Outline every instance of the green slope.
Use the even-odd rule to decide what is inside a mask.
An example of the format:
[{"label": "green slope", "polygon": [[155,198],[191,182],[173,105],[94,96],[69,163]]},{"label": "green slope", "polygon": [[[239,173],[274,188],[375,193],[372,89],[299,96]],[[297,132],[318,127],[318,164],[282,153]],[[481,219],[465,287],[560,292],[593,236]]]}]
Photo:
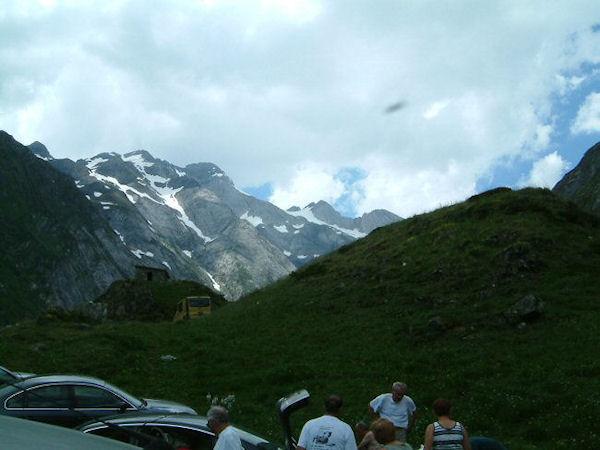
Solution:
[{"label": "green slope", "polygon": [[[367,418],[367,402],[397,380],[406,381],[421,413],[415,433],[408,440],[415,446],[421,443],[426,424],[432,419],[428,407],[436,397],[452,398],[456,415],[473,435],[488,435],[504,440],[512,449],[570,449],[594,447],[597,438],[593,419],[600,392],[599,329],[600,219],[563,201],[549,191],[529,189],[516,192],[500,189],[459,204],[376,230],[366,238],[316,261],[277,283],[200,320],[184,324],[106,323],[87,330],[71,323],[63,326],[26,324],[0,331],[0,352],[4,366],[40,372],[83,372],[107,378],[137,394],[179,400],[205,412],[212,397],[236,396],[231,410],[235,421],[277,440],[280,433],[274,409],[275,400],[289,391],[305,387],[314,395],[312,405],[297,415],[296,428],[307,418],[321,413],[321,398],[332,392],[340,393],[346,400],[345,417],[348,423]],[[525,325],[504,313],[527,294],[545,301],[543,315]],[[161,361],[160,355],[176,355],[176,361]]]}]

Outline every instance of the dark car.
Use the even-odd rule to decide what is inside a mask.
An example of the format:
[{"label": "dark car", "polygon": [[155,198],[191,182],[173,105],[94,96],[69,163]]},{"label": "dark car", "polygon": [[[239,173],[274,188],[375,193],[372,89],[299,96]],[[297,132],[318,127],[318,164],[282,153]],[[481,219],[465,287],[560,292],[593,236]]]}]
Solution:
[{"label": "dark car", "polygon": [[[181,414],[177,415],[147,414],[139,412],[104,418],[100,421],[91,421],[77,428],[85,433],[90,433],[105,437],[140,446],[146,446],[151,439],[160,438],[172,448],[179,450],[201,450],[212,449],[216,440],[216,436],[209,428],[205,416]],[[295,441],[291,438],[290,413],[305,405],[308,401],[309,397],[308,391],[302,390],[280,400],[277,405],[284,429],[285,448],[289,450],[295,446]],[[277,449],[277,445],[272,443],[267,440],[232,425],[239,435],[243,446],[246,450]]]},{"label": "dark car", "polygon": [[168,401],[137,398],[114,386],[100,379],[84,376],[62,375],[53,375],[49,376],[36,376],[23,379],[15,383],[0,386],[0,413],[6,415],[34,420],[69,427],[73,427],[91,419],[131,411],[140,411],[146,413],[156,412],[165,414],[176,413],[196,414],[193,409],[184,405]]}]

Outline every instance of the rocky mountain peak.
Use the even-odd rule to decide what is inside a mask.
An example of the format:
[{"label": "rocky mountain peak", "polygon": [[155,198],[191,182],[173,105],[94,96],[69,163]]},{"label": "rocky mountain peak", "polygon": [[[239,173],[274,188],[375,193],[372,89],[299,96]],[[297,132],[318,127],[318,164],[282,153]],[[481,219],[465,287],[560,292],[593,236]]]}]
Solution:
[{"label": "rocky mountain peak", "polygon": [[564,199],[572,201],[584,209],[591,211],[600,212],[600,142],[599,142],[586,151],[585,155],[576,167],[565,175],[553,188],[554,192]]},{"label": "rocky mountain peak", "polygon": [[53,158],[49,152],[45,145],[38,141],[36,141],[27,146],[34,154],[42,159],[46,160],[50,160],[53,159]]}]

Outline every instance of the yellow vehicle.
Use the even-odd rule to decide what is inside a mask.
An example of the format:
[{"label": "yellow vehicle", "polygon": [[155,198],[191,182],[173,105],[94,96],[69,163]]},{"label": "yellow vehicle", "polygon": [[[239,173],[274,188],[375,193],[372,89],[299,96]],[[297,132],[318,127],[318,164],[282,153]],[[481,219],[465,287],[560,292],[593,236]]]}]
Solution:
[{"label": "yellow vehicle", "polygon": [[211,302],[209,296],[188,296],[179,301],[177,307],[173,320],[174,322],[178,321],[187,320],[210,314],[211,312]]}]

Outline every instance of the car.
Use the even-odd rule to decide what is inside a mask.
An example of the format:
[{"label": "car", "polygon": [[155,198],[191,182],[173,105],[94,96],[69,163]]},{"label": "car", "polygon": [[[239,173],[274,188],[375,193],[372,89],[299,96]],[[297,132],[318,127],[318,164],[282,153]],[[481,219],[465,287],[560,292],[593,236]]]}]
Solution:
[{"label": "car", "polygon": [[[160,438],[173,449],[182,450],[201,450],[212,449],[216,440],[216,436],[208,426],[206,417],[197,415],[177,414],[147,414],[138,412],[103,418],[101,421],[91,421],[77,428],[84,433],[97,435],[110,438],[135,445],[144,446],[152,439]],[[305,389],[278,400],[277,405],[284,431],[285,446],[286,450],[294,450],[296,442],[291,435],[290,414],[307,404],[310,396]],[[238,432],[245,450],[278,449],[277,445],[261,437],[243,430],[234,425],[230,425]]]},{"label": "car", "polygon": [[29,377],[7,385],[0,386],[0,414],[39,421],[67,427],[74,427],[92,419],[114,414],[135,411],[150,413],[154,412],[166,414],[177,413],[197,414],[192,408],[181,404],[162,400],[146,399],[138,398],[102,380],[93,377],[72,375],[50,375]]},{"label": "car", "polygon": [[0,385],[4,384],[17,382],[21,380],[30,377],[35,375],[30,373],[10,371],[10,370],[0,365]]},{"label": "car", "polygon": [[105,438],[82,433],[82,432],[52,425],[0,415],[0,447],[4,450],[37,450],[41,449],[48,450],[80,449],[93,450],[130,450],[139,449],[139,447]]}]

